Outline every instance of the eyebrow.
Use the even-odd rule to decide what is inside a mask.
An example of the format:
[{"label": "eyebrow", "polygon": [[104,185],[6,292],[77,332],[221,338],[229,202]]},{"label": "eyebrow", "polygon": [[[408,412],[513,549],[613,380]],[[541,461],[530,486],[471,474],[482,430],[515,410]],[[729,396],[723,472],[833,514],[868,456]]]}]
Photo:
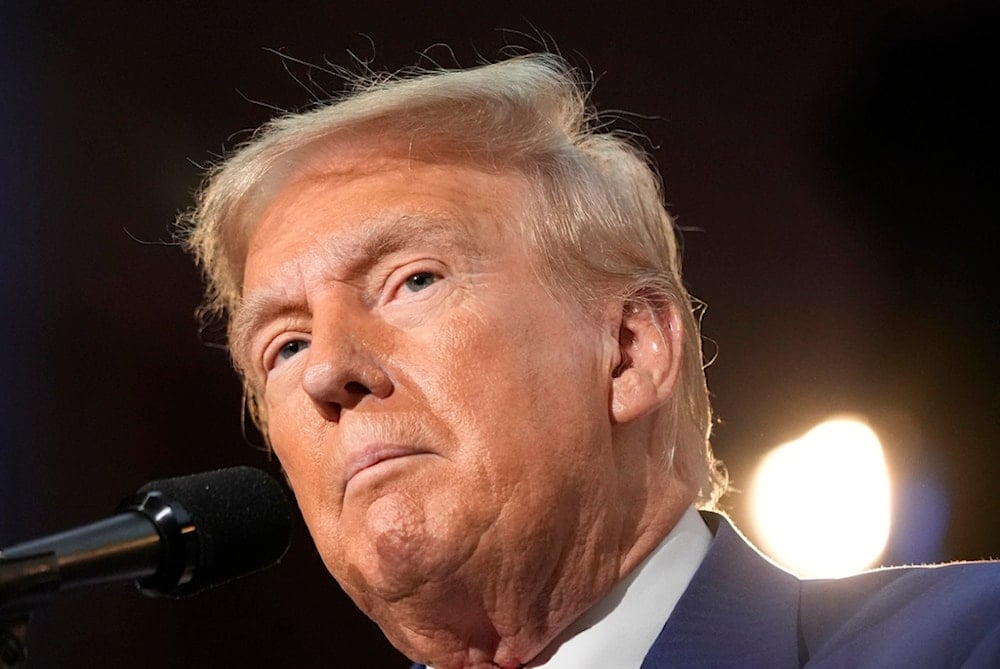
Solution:
[{"label": "eyebrow", "polygon": [[[388,218],[379,217],[362,221],[358,227],[345,234],[334,234],[318,242],[311,250],[319,251],[329,259],[328,267],[349,278],[363,276],[387,256],[410,247],[433,245],[460,249],[472,257],[480,255],[477,244],[463,223],[450,217],[410,214]],[[297,272],[297,258],[292,258],[277,269],[273,280],[244,297],[231,315],[229,331],[229,346],[232,357],[238,366],[244,366],[248,358],[254,334],[267,323],[283,318],[302,314],[304,308],[297,300],[290,298],[287,286],[291,281],[290,275]]]}]

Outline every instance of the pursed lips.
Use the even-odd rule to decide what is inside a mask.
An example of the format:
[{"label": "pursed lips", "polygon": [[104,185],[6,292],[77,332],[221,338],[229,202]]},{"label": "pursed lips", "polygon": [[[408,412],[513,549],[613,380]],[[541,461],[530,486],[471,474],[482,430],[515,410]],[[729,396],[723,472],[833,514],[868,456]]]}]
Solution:
[{"label": "pursed lips", "polygon": [[371,444],[361,449],[351,457],[345,470],[343,482],[345,491],[350,482],[360,473],[387,461],[409,456],[424,454],[430,452],[424,449],[388,444]]}]

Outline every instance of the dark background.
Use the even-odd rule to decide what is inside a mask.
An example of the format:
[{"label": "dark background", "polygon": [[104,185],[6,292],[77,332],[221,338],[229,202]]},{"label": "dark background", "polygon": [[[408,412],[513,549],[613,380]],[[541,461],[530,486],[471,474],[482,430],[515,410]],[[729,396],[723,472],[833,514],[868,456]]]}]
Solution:
[{"label": "dark background", "polygon": [[[189,205],[203,165],[270,116],[272,107],[299,108],[313,97],[284,69],[335,91],[336,81],[276,56],[349,65],[348,50],[382,68],[409,66],[432,44],[431,57],[446,64],[495,58],[503,44],[536,45],[539,36],[600,78],[594,99],[600,107],[631,111],[662,171],[670,207],[685,228],[686,277],[691,291],[709,304],[704,326],[713,363],[708,373],[718,415],[714,445],[744,491],[760,454],[835,412],[861,413],[883,437],[896,486],[897,528],[886,559],[895,562],[1000,557],[996,392],[998,329],[995,229],[997,77],[989,63],[997,41],[997,12],[986,3],[932,2],[754,3],[754,8],[708,3],[529,4],[508,9],[474,3],[302,2],[269,11],[244,3],[20,3],[0,2],[0,371],[0,547],[103,517],[125,496],[147,480],[241,463],[278,470],[241,432],[240,388],[224,353],[200,340],[193,312],[200,299],[200,279],[187,257],[169,242],[172,219]],[[32,625],[33,666],[255,667],[406,666],[325,574],[301,526],[283,566],[186,601],[144,599],[125,585],[70,592],[36,614]],[[746,530],[745,495],[736,494],[726,505]]]}]

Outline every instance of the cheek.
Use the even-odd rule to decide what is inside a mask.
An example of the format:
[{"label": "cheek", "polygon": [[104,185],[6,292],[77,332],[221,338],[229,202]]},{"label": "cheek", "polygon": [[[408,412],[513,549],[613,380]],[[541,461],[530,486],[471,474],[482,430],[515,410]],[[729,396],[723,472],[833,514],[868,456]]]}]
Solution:
[{"label": "cheek", "polygon": [[485,309],[466,311],[435,332],[435,340],[423,349],[434,353],[423,358],[429,382],[421,385],[429,406],[455,430],[464,455],[479,468],[496,470],[499,459],[509,459],[516,469],[521,458],[537,458],[545,452],[564,453],[566,449],[584,449],[598,438],[594,431],[608,415],[606,375],[602,371],[601,336],[592,324],[560,314],[554,319],[551,309],[530,310],[530,299],[518,297],[516,306],[491,312]]},{"label": "cheek", "polygon": [[546,422],[554,424],[570,415],[589,413],[592,407],[591,399],[599,394],[598,385],[601,381],[598,360],[598,337],[590,325],[575,319],[529,313],[517,318],[495,324],[480,342],[483,363],[488,366],[485,377],[485,390],[491,394],[497,407],[515,406],[531,415],[547,417]]},{"label": "cheek", "polygon": [[297,468],[298,463],[308,456],[309,449],[308,444],[312,442],[310,431],[311,422],[307,420],[299,403],[294,402],[292,396],[287,396],[279,401],[275,401],[272,394],[267,403],[268,427],[268,437],[273,449],[286,471]]},{"label": "cheek", "polygon": [[288,479],[307,524],[312,525],[311,518],[322,513],[328,494],[323,494],[324,482],[330,478],[326,468],[329,463],[324,463],[321,448],[324,429],[315,419],[315,413],[301,402],[285,401],[280,403],[268,402],[268,435],[273,451]]}]

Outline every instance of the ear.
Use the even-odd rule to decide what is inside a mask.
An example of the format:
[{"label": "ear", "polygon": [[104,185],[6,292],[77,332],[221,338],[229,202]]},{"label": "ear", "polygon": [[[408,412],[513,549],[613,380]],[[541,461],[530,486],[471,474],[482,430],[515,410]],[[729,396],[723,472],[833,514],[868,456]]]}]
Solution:
[{"label": "ear", "polygon": [[668,304],[657,306],[644,302],[629,302],[624,305],[618,340],[620,360],[614,371],[611,386],[611,417],[615,423],[624,423],[638,419],[665,403],[673,393],[679,374],[683,336],[681,322],[675,306]]}]

